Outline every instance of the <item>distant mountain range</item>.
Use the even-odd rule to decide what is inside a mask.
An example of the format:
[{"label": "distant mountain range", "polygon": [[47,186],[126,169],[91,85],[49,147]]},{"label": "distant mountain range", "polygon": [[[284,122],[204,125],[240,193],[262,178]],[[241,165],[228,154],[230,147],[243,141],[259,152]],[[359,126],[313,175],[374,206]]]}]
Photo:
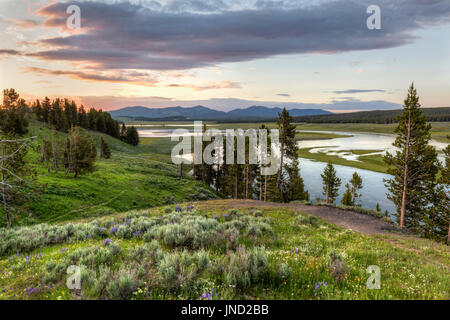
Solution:
[{"label": "distant mountain range", "polygon": [[[174,121],[193,120],[197,120],[236,121],[240,120],[244,121],[255,120],[275,119],[282,110],[281,108],[271,108],[263,106],[254,106],[244,109],[237,109],[227,112],[214,110],[203,106],[198,106],[187,108],[183,107],[155,108],[150,108],[139,106],[133,106],[109,112],[113,118],[125,117],[142,120],[170,120]],[[327,115],[333,113],[320,109],[290,109],[289,114],[294,117],[306,116]]]}]

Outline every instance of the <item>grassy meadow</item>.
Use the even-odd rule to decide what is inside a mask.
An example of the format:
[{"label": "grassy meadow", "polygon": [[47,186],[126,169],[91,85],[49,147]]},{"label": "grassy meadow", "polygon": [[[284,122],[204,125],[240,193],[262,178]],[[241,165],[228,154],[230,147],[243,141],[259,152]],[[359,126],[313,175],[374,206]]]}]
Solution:
[{"label": "grassy meadow", "polygon": [[[144,138],[137,148],[109,136],[95,132],[89,132],[99,149],[100,135],[107,141],[111,148],[112,154],[112,159],[97,159],[95,172],[82,175],[75,179],[62,168],[56,173],[53,169],[49,174],[45,164],[40,161],[40,151],[38,146],[44,137],[51,138],[51,132],[41,123],[34,121],[30,124],[28,136],[37,136],[34,149],[30,151],[29,157],[38,176],[32,183],[36,192],[26,210],[32,214],[17,212],[13,216],[15,224],[30,224],[42,222],[56,222],[85,216],[110,214],[135,209],[149,208],[161,205],[192,200],[211,199],[216,197],[211,188],[190,178],[186,171],[184,180],[179,180],[179,168],[171,163],[170,153],[173,143],[167,139],[154,139]],[[59,132],[57,138],[63,146],[67,135]],[[6,222],[1,219],[0,226],[4,226]]]},{"label": "grassy meadow", "polygon": [[387,173],[388,168],[384,163],[382,155],[378,154],[372,155],[365,155],[367,154],[375,152],[380,150],[343,150],[338,152],[346,153],[350,153],[354,155],[359,155],[358,161],[349,160],[342,158],[337,155],[329,155],[324,152],[319,152],[313,153],[309,152],[314,148],[299,148],[299,157],[309,159],[316,160],[322,162],[331,162],[335,164],[353,167],[382,173]]},{"label": "grassy meadow", "polygon": [[[320,219],[283,208],[226,210],[233,207],[233,200],[213,201],[130,211],[125,213],[73,220],[64,224],[40,225],[9,231],[1,229],[0,259],[0,299],[237,299],[449,299],[450,280],[449,251],[448,246],[405,235],[364,235],[329,224]],[[66,286],[66,269],[70,264],[81,267],[82,290],[70,291]],[[369,275],[366,268],[371,265],[379,266],[381,276],[381,290],[369,290],[366,285]]]}]

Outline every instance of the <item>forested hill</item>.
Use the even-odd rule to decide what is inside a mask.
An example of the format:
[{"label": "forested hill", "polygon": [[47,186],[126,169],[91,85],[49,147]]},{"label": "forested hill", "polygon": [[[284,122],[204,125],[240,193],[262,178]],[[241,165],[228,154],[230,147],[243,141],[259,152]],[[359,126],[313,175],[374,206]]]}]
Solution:
[{"label": "forested hill", "polygon": [[[294,117],[295,122],[324,123],[370,123],[385,124],[396,123],[397,116],[401,114],[401,110],[379,110],[377,111],[367,111],[350,113],[340,114],[319,115]],[[450,107],[444,107],[442,108],[423,108],[422,111],[430,122],[443,122],[450,121]]]}]

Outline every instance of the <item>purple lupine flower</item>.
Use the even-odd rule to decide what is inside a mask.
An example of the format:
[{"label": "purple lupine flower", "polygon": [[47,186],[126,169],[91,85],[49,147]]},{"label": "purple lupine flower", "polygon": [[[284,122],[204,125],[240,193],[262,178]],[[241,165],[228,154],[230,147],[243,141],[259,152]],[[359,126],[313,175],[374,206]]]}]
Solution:
[{"label": "purple lupine flower", "polygon": [[214,219],[218,219],[218,215],[216,214],[214,215],[213,216]]},{"label": "purple lupine flower", "polygon": [[182,208],[178,206],[176,207],[175,208],[175,212],[181,212],[182,210]]},{"label": "purple lupine flower", "polygon": [[110,231],[110,233],[114,233],[118,231],[118,226],[114,226]]},{"label": "purple lupine flower", "polygon": [[61,253],[62,253],[68,250],[67,248],[64,248],[59,251]]},{"label": "purple lupine flower", "polygon": [[315,296],[317,296],[317,292],[320,287],[323,286],[327,286],[327,282],[322,282],[318,281],[320,282],[316,283],[315,288]]},{"label": "purple lupine flower", "polygon": [[107,229],[103,227],[100,227],[99,230],[102,231],[106,231]]},{"label": "purple lupine flower", "polygon": [[295,253],[293,254],[298,254],[298,249],[299,248],[295,247],[294,248],[291,252]]},{"label": "purple lupine flower", "polygon": [[111,242],[112,244],[112,240],[108,238],[103,241],[104,246],[106,246],[110,244]]},{"label": "purple lupine flower", "polygon": [[140,234],[142,232],[139,230],[135,232],[134,231],[133,236],[136,236]]}]

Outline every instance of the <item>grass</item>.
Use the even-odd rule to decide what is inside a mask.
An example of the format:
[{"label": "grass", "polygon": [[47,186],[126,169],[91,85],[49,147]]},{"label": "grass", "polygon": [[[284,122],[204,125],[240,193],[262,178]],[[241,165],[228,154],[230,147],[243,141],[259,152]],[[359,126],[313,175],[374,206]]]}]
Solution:
[{"label": "grass", "polygon": [[[103,226],[119,225],[127,221],[134,226],[146,219],[175,219],[170,217],[197,219],[211,218],[216,215],[220,225],[239,225],[240,221],[263,223],[270,225],[271,232],[251,235],[248,223],[241,229],[237,247],[224,250],[212,247],[194,248],[189,243],[173,248],[156,233],[156,242],[146,246],[144,236],[138,235],[124,238],[106,231],[105,235],[83,240],[70,239],[62,243],[43,246],[29,252],[21,251],[19,257],[11,258],[15,251],[0,257],[0,299],[52,299],[105,298],[118,297],[115,289],[121,288],[119,296],[134,299],[199,299],[204,292],[213,292],[212,299],[434,299],[449,299],[449,293],[450,251],[448,246],[423,239],[401,235],[363,235],[326,223],[322,220],[282,208],[274,208],[256,212],[248,208],[240,212],[236,210],[224,212],[221,207],[232,208],[232,200],[193,203],[196,208],[193,212],[168,213],[175,208],[161,207],[96,218],[87,218],[71,222]],[[56,270],[69,261],[78,260],[82,268],[82,292],[72,292],[65,286],[66,270],[62,268],[58,277]],[[205,255],[210,259],[206,266],[192,265],[180,270],[179,277],[172,277],[170,272],[185,262],[175,259],[181,255],[186,249],[190,256]],[[369,276],[366,270],[371,265],[379,266],[381,274],[381,290],[370,290],[365,286]],[[83,259],[76,258],[83,248],[92,254]],[[105,247],[102,240],[107,237],[111,238],[114,247]],[[138,247],[143,257],[136,261]],[[107,269],[100,266],[100,261],[106,261]],[[147,253],[154,257],[156,251],[159,258],[148,258]],[[151,228],[167,228],[160,224]],[[114,250],[116,254],[108,255],[109,250]],[[198,235],[208,237],[207,231]],[[95,290],[103,286],[108,290]],[[316,286],[320,282],[328,285]],[[14,232],[8,239],[14,239]]]},{"label": "grass", "polygon": [[351,137],[351,135],[335,134],[330,133],[312,132],[302,132],[296,134],[296,139],[300,141],[311,140],[320,140],[329,139],[342,138]]},{"label": "grass", "polygon": [[[107,160],[97,160],[95,172],[83,175],[76,179],[71,175],[66,174],[64,169],[60,169],[57,173],[53,171],[48,173],[46,167],[40,161],[39,148],[30,151],[29,158],[37,173],[37,178],[33,183],[37,192],[26,211],[19,212],[14,215],[14,224],[29,224],[43,222],[57,222],[84,216],[97,215],[153,207],[165,204],[188,201],[198,197],[215,198],[212,189],[202,183],[193,180],[186,174],[183,180],[179,180],[179,168],[171,163],[169,155],[173,143],[166,139],[142,139],[142,143],[137,147],[131,146],[109,136],[94,132],[89,133],[99,148],[99,140],[101,135],[108,143],[112,151],[112,158]],[[33,121],[30,125],[28,136],[37,136],[37,143],[41,142],[44,137],[51,137],[51,132],[41,123]],[[66,138],[66,134],[58,132],[58,138],[63,144]],[[4,225],[4,219],[0,219],[0,227]]]},{"label": "grass", "polygon": [[375,152],[380,150],[358,150],[338,151],[341,152],[351,152],[356,155],[360,155],[358,158],[359,161],[353,161],[342,158],[337,155],[329,155],[323,152],[311,153],[310,151],[316,147],[310,148],[301,148],[299,151],[299,157],[309,159],[316,160],[322,162],[331,162],[334,164],[341,165],[383,173],[387,173],[387,168],[380,154],[370,155],[366,155],[364,154]]},{"label": "grass", "polygon": [[[330,131],[357,132],[377,133],[384,134],[394,134],[394,130],[397,125],[395,124],[366,124],[362,123],[340,124],[317,124],[308,123],[304,124],[297,124],[297,130],[307,130]],[[431,122],[432,127],[431,132],[432,139],[449,144],[450,140],[446,137],[450,135],[450,122]]]}]

